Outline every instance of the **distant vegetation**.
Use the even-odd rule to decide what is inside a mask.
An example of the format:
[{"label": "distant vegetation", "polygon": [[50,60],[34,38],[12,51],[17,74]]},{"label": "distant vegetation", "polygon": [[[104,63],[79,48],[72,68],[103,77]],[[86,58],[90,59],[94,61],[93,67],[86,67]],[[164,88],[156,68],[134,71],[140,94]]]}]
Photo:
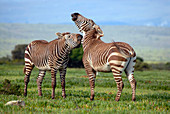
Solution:
[{"label": "distant vegetation", "polygon": [[[12,55],[12,58],[8,56],[0,58],[0,65],[3,64],[17,64],[19,65],[24,64],[24,52],[27,46],[27,44],[19,44],[15,46],[14,50],[11,51]],[[144,63],[144,59],[140,57],[137,57],[136,61],[135,70],[139,70],[139,71],[155,69],[164,70],[170,70],[170,62],[165,63],[153,64],[149,64],[145,62]],[[84,66],[82,60],[83,54],[83,50],[82,45],[80,48],[76,48],[71,51],[69,59],[68,67],[73,68],[83,68]]]},{"label": "distant vegetation", "polygon": [[[134,48],[137,53],[137,56],[139,56],[143,58],[146,62],[154,63],[165,62],[163,63],[170,62],[170,32],[170,28],[162,27],[154,27],[134,26],[100,26],[103,30],[105,35],[101,39],[106,42],[118,41],[125,42],[129,43]],[[79,32],[75,25],[60,25],[40,24],[2,24],[1,22],[0,27],[0,57],[2,57],[11,56],[11,52],[17,44],[29,44],[31,41],[39,39],[50,41],[56,38],[55,33],[56,32],[72,32],[77,33]]]},{"label": "distant vegetation", "polygon": [[[19,65],[23,64],[22,65],[24,64],[24,60],[25,50],[28,44],[19,44],[15,46],[15,48],[11,51],[12,57],[7,56],[5,57],[1,57],[0,60],[0,65],[5,64],[21,64]],[[82,45],[80,48],[76,48],[72,50],[71,51],[69,59],[68,67],[77,68],[82,68],[83,66],[82,58],[83,54],[83,52]]]}]

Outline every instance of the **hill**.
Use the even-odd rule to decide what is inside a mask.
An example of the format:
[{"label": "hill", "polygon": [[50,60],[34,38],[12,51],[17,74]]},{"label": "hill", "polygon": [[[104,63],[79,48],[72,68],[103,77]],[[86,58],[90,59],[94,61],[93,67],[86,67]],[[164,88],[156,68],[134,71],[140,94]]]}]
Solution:
[{"label": "hill", "polygon": [[[134,48],[137,53],[138,56],[143,57],[145,61],[150,62],[166,62],[170,61],[170,32],[170,28],[166,27],[156,27],[136,26],[111,26],[103,25],[101,27],[105,34],[103,38],[100,38],[105,42],[119,41],[128,43]],[[43,24],[12,24],[0,23],[0,57],[6,56],[7,55],[11,55],[11,50],[13,50],[15,45],[18,44],[27,44],[34,40],[41,39],[45,40],[50,41],[56,38],[55,32],[72,32],[77,33],[79,32],[75,25],[63,25]]]}]

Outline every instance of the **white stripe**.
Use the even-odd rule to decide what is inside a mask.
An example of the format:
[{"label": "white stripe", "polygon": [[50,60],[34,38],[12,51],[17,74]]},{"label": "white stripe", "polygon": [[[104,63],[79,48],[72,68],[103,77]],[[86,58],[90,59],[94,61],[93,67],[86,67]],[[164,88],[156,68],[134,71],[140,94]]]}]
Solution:
[{"label": "white stripe", "polygon": [[118,74],[119,76],[120,74],[120,72],[111,68],[111,69],[113,72]]},{"label": "white stripe", "polygon": [[29,51],[30,51],[30,46],[29,45],[27,46]]},{"label": "white stripe", "polygon": [[26,61],[30,63],[32,63],[30,60],[30,59],[25,58],[25,62]]},{"label": "white stripe", "polygon": [[30,57],[30,53],[26,50],[25,49],[25,54],[29,55]]},{"label": "white stripe", "polygon": [[116,55],[120,55],[121,57],[120,53],[116,52],[114,52],[110,54],[108,58],[108,59],[112,56]]},{"label": "white stripe", "polygon": [[126,62],[124,61],[123,61],[112,60],[108,62],[110,63],[114,63],[115,64],[124,66]]},{"label": "white stripe", "polygon": [[25,63],[26,66],[32,65],[29,63]]},{"label": "white stripe", "polygon": [[114,68],[120,71],[122,71],[123,68],[115,66],[111,66],[111,68]]},{"label": "white stripe", "polygon": [[113,77],[116,78],[123,78],[121,77]]}]

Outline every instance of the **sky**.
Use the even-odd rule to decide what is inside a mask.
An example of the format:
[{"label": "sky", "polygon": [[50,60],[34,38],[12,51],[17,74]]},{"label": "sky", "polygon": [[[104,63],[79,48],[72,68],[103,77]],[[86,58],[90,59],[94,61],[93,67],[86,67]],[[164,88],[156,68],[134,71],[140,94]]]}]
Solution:
[{"label": "sky", "polygon": [[74,24],[71,19],[71,13],[77,12],[88,18],[92,19],[97,23],[95,24],[104,25],[127,25],[150,26],[161,26],[170,27],[170,0],[0,0],[0,23],[19,23],[40,24],[38,23],[47,24]]}]

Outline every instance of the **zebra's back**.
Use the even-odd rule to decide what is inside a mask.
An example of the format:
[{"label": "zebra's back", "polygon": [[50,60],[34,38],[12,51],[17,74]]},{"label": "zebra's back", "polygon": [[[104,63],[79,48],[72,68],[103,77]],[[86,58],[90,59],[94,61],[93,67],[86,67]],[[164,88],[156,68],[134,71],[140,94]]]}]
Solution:
[{"label": "zebra's back", "polygon": [[[83,60],[85,61],[87,60],[90,64],[90,65],[94,70],[102,72],[109,72],[111,71],[110,64],[112,62],[119,65],[120,66],[124,66],[122,69],[121,67],[122,71],[126,65],[121,65],[128,63],[130,57],[132,56],[136,56],[136,55],[132,47],[128,44],[123,42],[105,43],[102,41],[97,39],[91,44],[90,43],[90,48],[88,48],[87,52],[86,50],[84,51]],[[119,48],[121,49],[118,49]],[[123,52],[120,52],[121,51]]]},{"label": "zebra's back", "polygon": [[[48,42],[44,40],[36,40],[30,43],[25,51],[25,64],[27,63],[34,64],[38,69],[45,70],[49,70],[51,69],[49,63],[49,56],[51,56],[52,52],[52,50],[55,50],[55,45],[51,45],[50,42]],[[57,42],[56,40],[55,44]]]}]

